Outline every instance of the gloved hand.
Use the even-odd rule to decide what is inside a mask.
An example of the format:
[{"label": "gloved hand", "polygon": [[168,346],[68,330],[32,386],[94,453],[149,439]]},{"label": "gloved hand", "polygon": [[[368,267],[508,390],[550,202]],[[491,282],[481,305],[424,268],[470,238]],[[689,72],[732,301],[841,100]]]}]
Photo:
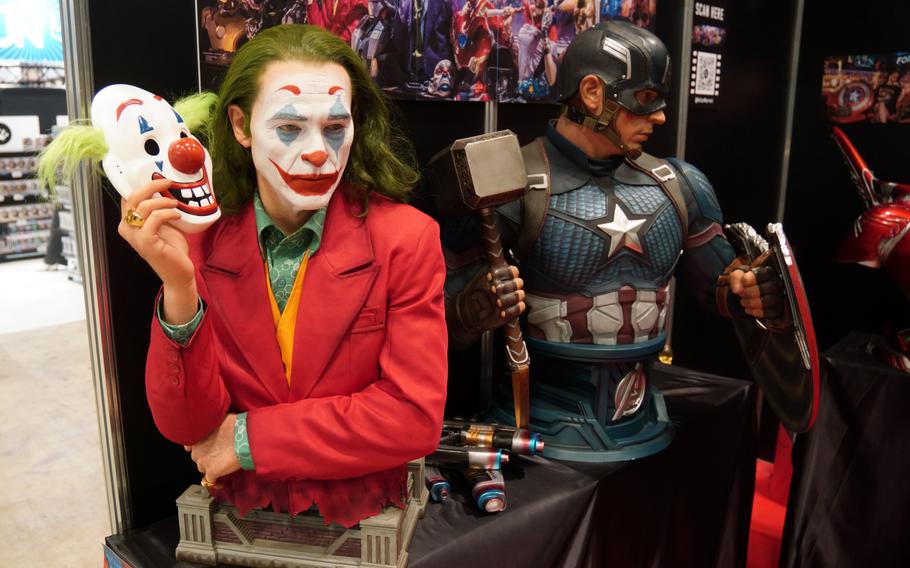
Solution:
[{"label": "gloved hand", "polygon": [[452,348],[456,350],[465,349],[473,343],[486,331],[495,329],[520,316],[525,310],[523,283],[516,266],[509,266],[498,269],[494,272],[480,273],[459,293],[447,300],[446,317]]},{"label": "gloved hand", "polygon": [[726,288],[740,298],[740,304],[746,313],[761,320],[774,328],[784,328],[792,323],[791,315],[787,307],[785,291],[782,281],[772,267],[766,265],[769,256],[767,253],[760,256],[751,264],[745,264],[742,258],[738,258],[730,264],[718,280],[718,297],[726,299]]}]

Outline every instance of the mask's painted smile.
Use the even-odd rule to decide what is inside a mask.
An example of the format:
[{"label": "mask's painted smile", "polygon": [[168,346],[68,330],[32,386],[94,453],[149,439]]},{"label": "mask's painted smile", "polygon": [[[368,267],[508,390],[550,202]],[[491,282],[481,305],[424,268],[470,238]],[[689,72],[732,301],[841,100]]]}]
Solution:
[{"label": "mask's painted smile", "polygon": [[[177,209],[190,215],[205,216],[214,213],[218,208],[206,171],[203,168],[201,179],[191,182],[182,183],[172,181],[168,191],[165,195],[178,201]],[[168,179],[156,172],[151,175],[151,180]]]}]

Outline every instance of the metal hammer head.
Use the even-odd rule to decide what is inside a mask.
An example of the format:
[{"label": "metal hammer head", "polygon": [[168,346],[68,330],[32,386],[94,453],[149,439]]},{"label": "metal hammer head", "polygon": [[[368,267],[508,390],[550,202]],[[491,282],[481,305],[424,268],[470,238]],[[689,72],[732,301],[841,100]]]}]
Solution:
[{"label": "metal hammer head", "polygon": [[450,150],[453,167],[462,200],[466,206],[472,209],[495,206],[512,201],[521,197],[528,183],[527,176],[517,136],[508,129],[497,132],[456,140]]}]

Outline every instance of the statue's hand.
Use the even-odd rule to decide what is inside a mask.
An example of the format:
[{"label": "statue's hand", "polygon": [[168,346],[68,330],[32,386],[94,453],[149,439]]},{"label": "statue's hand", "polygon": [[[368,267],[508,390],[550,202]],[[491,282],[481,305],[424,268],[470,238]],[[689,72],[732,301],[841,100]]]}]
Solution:
[{"label": "statue's hand", "polygon": [[446,315],[450,334],[456,347],[466,347],[475,341],[483,332],[500,327],[520,316],[526,309],[524,298],[523,281],[519,276],[518,268],[510,265],[487,273],[482,273],[475,277],[465,289],[449,300],[446,309]]}]

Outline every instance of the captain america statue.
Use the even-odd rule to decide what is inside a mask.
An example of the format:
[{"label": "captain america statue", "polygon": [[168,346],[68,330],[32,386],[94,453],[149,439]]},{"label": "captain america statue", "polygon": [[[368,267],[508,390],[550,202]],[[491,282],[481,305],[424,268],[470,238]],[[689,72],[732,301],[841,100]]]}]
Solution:
[{"label": "captain america statue", "polygon": [[[580,33],[568,48],[559,71],[557,93],[563,107],[560,117],[548,125],[546,135],[521,149],[527,174],[546,181],[530,187],[521,199],[496,208],[504,245],[513,251],[520,267],[487,272],[470,252],[477,242],[475,222],[470,215],[446,220],[442,240],[447,253],[447,315],[452,349],[465,348],[486,332],[525,312],[525,336],[531,357],[530,429],[546,437],[546,457],[579,462],[614,462],[639,458],[661,451],[673,438],[663,397],[651,383],[652,364],[665,345],[671,279],[674,275],[706,307],[728,317],[781,320],[785,311],[780,288],[767,266],[744,263],[724,236],[721,209],[707,176],[682,160],[654,158],[641,150],[655,127],[663,125],[671,71],[668,50],[653,33],[624,22],[607,21]],[[493,405],[493,419],[508,424],[514,413],[509,394],[503,389]]]}]

